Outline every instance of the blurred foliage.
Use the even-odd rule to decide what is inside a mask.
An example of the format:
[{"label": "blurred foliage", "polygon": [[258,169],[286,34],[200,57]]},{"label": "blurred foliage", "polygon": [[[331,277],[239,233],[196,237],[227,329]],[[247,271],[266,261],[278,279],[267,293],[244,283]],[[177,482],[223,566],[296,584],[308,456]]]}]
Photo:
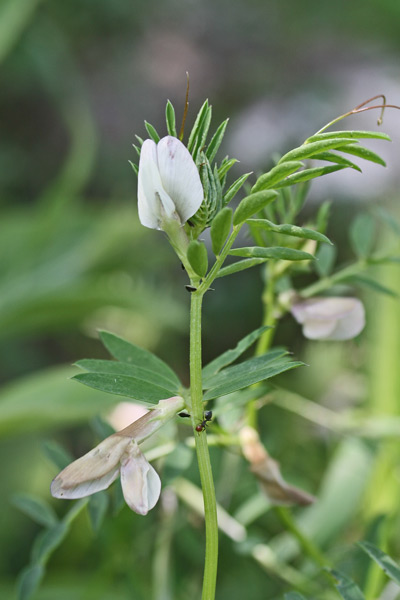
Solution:
[{"label": "blurred foliage", "polygon": [[[218,115],[238,117],[245,106],[273,93],[280,101],[305,90],[320,100],[309,101],[310,113],[320,113],[321,103],[331,116],[335,92],[329,76],[356,56],[363,67],[385,57],[398,64],[400,3],[396,0],[324,3],[313,0],[278,2],[168,2],[3,0],[0,7],[0,68],[2,73],[0,159],[0,360],[1,364],[0,417],[1,536],[0,597],[15,598],[15,578],[29,562],[32,543],[40,531],[67,521],[70,507],[51,501],[47,486],[59,467],[60,453],[55,438],[77,456],[98,438],[86,422],[110,409],[117,399],[68,381],[77,372],[69,363],[88,356],[107,357],[95,338],[97,328],[111,330],[166,357],[186,381],[187,294],[163,237],[138,226],[134,207],[134,179],[128,163],[134,131],[144,132],[143,115],[161,129],[163,98],[170,96],[182,110],[184,98],[184,71],[190,69],[193,107],[207,90]],[[337,346],[302,341],[290,319],[285,319],[277,338],[311,366],[284,377],[282,398],[260,411],[260,426],[268,449],[280,460],[286,479],[319,495],[317,505],[292,512],[297,524],[326,555],[327,562],[357,581],[371,600],[383,590],[393,600],[399,597],[377,564],[366,561],[353,542],[366,539],[399,558],[399,415],[400,381],[398,369],[400,314],[397,297],[369,294],[369,328],[360,342]],[[117,487],[111,490],[110,503],[82,510],[51,557],[42,549],[38,557],[49,562],[49,573],[36,599],[185,600],[199,595],[204,544],[201,518],[185,497],[176,472],[160,508],[144,519],[120,506]],[[222,533],[218,600],[242,598],[250,587],[253,600],[279,599],[294,586],[301,588],[306,574],[319,586],[324,576],[300,550],[296,541],[261,495],[242,460],[226,451],[213,454],[219,504],[250,532],[244,541],[231,540],[229,527]],[[217,281],[220,293],[207,298],[204,356],[211,359],[260,324],[259,273],[245,273]],[[357,210],[349,205],[334,211],[329,237],[337,242],[340,256],[346,260],[351,251],[342,226]],[[376,267],[375,280],[400,296],[399,278],[391,266]],[[365,251],[358,234],[370,223],[359,221],[352,230],[351,243],[361,256]],[[184,476],[198,485],[196,468],[182,459]],[[171,465],[161,456],[156,467],[168,473]],[[105,510],[113,517],[95,528]],[[291,138],[290,119],[282,139]],[[335,591],[324,595],[327,600],[339,597]]]}]

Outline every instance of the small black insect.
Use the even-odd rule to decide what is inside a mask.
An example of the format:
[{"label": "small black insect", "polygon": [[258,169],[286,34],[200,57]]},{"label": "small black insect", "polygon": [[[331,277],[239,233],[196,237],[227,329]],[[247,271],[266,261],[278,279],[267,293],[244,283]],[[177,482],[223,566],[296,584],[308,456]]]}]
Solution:
[{"label": "small black insect", "polygon": [[186,290],[191,293],[197,291],[197,288],[189,285],[185,285]]},{"label": "small black insect", "polygon": [[196,430],[199,434],[200,433],[205,430],[209,423],[212,419],[212,412],[211,410],[204,412],[204,417],[203,421],[196,426]]},{"label": "small black insect", "polygon": [[183,418],[190,418],[190,414],[189,414],[185,412],[181,412],[177,414],[179,415],[178,416],[182,417]]}]

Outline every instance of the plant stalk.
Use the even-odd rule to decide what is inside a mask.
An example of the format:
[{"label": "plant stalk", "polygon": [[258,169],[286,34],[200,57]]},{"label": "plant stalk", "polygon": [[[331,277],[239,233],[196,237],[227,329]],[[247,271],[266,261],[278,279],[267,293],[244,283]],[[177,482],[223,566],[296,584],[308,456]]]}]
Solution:
[{"label": "plant stalk", "polygon": [[215,594],[218,560],[218,527],[215,491],[207,440],[206,431],[196,432],[196,426],[203,421],[202,364],[201,333],[201,315],[203,294],[198,291],[191,294],[190,333],[190,378],[191,400],[191,414],[202,490],[203,494],[206,540],[205,559],[202,596],[202,600],[214,600]]}]

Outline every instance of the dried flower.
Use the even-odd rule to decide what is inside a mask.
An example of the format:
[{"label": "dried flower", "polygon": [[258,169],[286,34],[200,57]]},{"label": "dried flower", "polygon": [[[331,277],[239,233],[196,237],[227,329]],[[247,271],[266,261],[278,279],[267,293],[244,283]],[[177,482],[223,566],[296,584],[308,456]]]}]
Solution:
[{"label": "dried flower", "polygon": [[177,396],[165,400],[161,400],[155,408],[124,429],[110,436],[89,452],[69,465],[55,477],[51,485],[51,492],[54,497],[62,499],[75,499],[84,497],[105,489],[120,475],[122,488],[125,500],[130,508],[137,513],[144,515],[155,506],[160,494],[161,488],[160,478],[154,469],[148,462],[137,445],[148,437],[184,407],[184,402],[181,397]]}]

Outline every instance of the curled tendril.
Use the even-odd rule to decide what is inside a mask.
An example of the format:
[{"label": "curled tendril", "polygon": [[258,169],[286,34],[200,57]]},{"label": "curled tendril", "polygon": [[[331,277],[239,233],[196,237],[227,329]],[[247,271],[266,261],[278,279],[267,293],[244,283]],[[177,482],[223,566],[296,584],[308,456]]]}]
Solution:
[{"label": "curled tendril", "polygon": [[[357,114],[371,110],[381,109],[381,113],[377,120],[377,124],[380,125],[383,123],[383,118],[384,112],[386,108],[392,108],[400,110],[400,106],[386,103],[386,96],[383,94],[379,94],[368,99],[355,107],[349,111],[339,116],[319,130],[316,134],[320,134],[333,125],[345,118],[352,115]],[[372,102],[379,98],[383,99],[381,103],[367,106]]]}]

